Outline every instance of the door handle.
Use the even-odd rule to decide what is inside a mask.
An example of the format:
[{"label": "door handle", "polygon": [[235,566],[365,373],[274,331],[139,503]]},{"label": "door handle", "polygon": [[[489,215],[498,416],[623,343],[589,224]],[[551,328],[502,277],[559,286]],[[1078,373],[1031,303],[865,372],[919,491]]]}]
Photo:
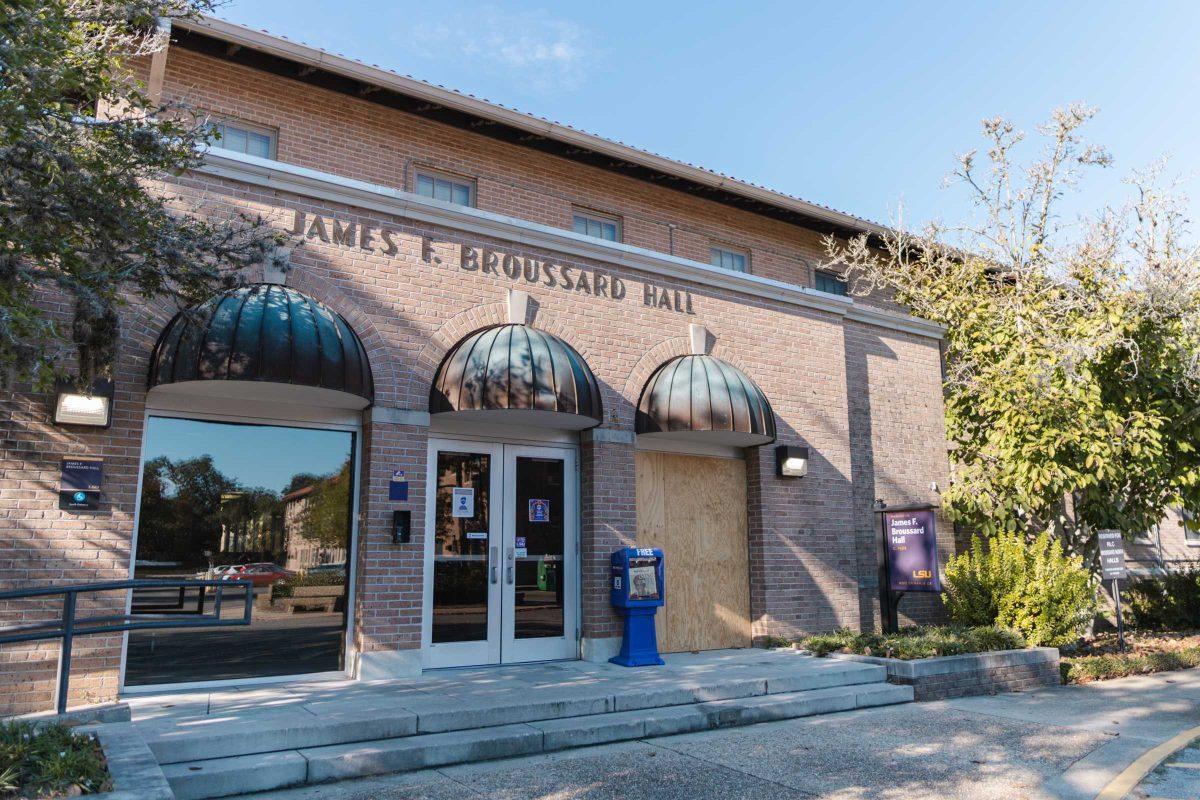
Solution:
[{"label": "door handle", "polygon": [[514,581],[515,549],[511,546],[506,548],[506,580],[507,584],[512,585]]},{"label": "door handle", "polygon": [[498,582],[498,573],[499,571],[497,547],[494,546],[490,548],[490,583],[494,584]]}]

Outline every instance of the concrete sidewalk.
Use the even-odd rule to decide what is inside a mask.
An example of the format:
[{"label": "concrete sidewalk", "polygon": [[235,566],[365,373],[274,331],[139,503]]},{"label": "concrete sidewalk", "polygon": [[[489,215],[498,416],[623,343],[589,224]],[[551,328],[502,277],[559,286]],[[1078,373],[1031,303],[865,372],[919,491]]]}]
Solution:
[{"label": "concrete sidewalk", "polygon": [[[947,798],[1013,800],[1052,798],[1090,800],[1141,754],[1183,730],[1200,724],[1200,669],[1033,692],[865,710],[514,759],[255,795],[256,800],[439,800],[488,797],[503,800],[618,800],[725,800],[729,798],[809,798]],[[1188,785],[1171,787],[1181,797],[1200,797],[1199,774]]]}]

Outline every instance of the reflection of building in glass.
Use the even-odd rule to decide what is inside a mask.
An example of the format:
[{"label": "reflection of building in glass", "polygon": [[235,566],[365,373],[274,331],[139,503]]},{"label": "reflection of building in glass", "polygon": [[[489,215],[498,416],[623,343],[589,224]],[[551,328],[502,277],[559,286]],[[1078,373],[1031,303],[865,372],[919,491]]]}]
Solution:
[{"label": "reflection of building in glass", "polygon": [[221,497],[221,538],[219,551],[223,553],[276,553],[282,549],[284,538],[283,522],[276,507],[255,508],[262,505],[261,492],[252,493],[236,491],[223,493]]},{"label": "reflection of building in glass", "polygon": [[[294,491],[282,497],[286,557],[285,568],[297,571],[306,570],[319,565],[346,562],[347,554],[344,523],[340,530],[324,531],[321,509],[316,506],[322,499],[323,491],[336,489],[341,475],[336,475],[326,480]],[[348,514],[348,508],[335,509],[334,513]]]}]

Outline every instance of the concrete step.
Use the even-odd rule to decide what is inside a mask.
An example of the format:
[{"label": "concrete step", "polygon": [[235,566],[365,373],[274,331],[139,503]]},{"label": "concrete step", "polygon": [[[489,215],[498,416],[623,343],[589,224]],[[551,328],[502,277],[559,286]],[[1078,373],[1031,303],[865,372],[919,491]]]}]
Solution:
[{"label": "concrete step", "polygon": [[139,728],[159,763],[164,765],[405,737],[638,710],[877,683],[886,679],[886,670],[879,665],[824,662],[837,667],[754,677],[733,677],[704,684],[688,684],[673,680],[657,682],[653,676],[632,681],[618,689],[610,685],[593,689],[586,685],[536,694],[504,692],[466,699],[419,693],[399,698],[402,707],[382,707],[372,699],[346,702],[320,709],[293,707],[250,713],[207,714],[190,719],[168,718],[158,722],[139,723]]},{"label": "concrete step", "polygon": [[590,714],[435,733],[419,733],[384,739],[170,764],[162,768],[179,800],[202,800],[309,783],[317,783],[546,752],[593,745],[759,723],[913,701],[913,687],[874,682],[840,686]]}]

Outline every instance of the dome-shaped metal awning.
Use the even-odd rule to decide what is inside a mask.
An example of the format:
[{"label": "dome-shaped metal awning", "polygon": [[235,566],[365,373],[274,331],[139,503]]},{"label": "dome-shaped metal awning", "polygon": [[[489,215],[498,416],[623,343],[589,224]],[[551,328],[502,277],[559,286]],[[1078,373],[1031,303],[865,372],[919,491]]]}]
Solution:
[{"label": "dome-shaped metal awning", "polygon": [[597,426],[603,420],[600,390],[595,375],[579,353],[559,337],[523,324],[504,324],[478,330],[461,340],[446,354],[433,379],[430,395],[430,413],[486,422],[580,430]]},{"label": "dome-shaped metal awning", "polygon": [[163,330],[151,355],[149,385],[155,392],[302,403],[344,408],[364,408],[373,402],[373,382],[367,354],[362,342],[344,318],[317,301],[292,288],[274,284],[257,284],[228,290],[187,311],[179,312]]},{"label": "dome-shaped metal awning", "polygon": [[655,439],[684,439],[734,447],[758,446],[772,442],[776,436],[774,413],[766,397],[756,384],[740,370],[725,361],[709,355],[684,355],[665,362],[649,378],[639,398],[635,430],[640,437]]}]

